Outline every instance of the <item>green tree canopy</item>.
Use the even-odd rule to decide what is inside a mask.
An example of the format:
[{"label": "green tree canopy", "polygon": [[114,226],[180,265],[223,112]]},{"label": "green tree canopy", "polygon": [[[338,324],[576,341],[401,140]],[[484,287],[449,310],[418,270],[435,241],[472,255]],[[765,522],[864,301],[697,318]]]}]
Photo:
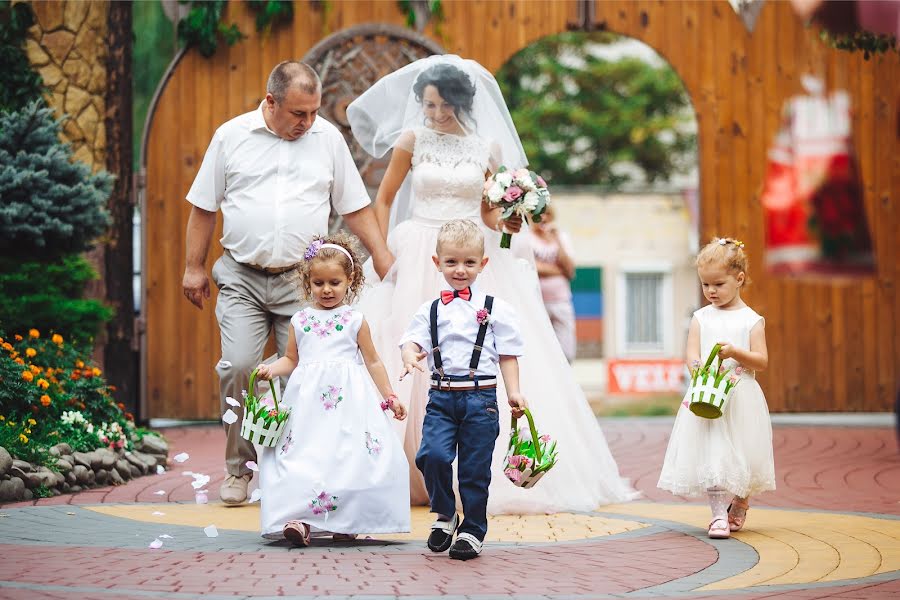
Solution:
[{"label": "green tree canopy", "polygon": [[532,168],[557,185],[598,185],[609,188],[633,181],[635,169],[647,183],[666,181],[674,174],[687,171],[694,161],[696,140],[691,125],[694,119],[689,98],[677,74],[666,64],[656,66],[636,57],[625,56],[614,61],[602,58],[596,49],[623,39],[613,34],[575,32],[545,38],[519,52],[500,71],[497,78],[508,104]]},{"label": "green tree canopy", "polygon": [[0,69],[0,111],[14,110],[22,107],[30,101],[41,96],[44,90],[42,78],[31,67],[24,49],[28,28],[34,24],[34,16],[29,3],[18,3],[13,5],[7,0],[0,0],[0,65],[4,65]]}]

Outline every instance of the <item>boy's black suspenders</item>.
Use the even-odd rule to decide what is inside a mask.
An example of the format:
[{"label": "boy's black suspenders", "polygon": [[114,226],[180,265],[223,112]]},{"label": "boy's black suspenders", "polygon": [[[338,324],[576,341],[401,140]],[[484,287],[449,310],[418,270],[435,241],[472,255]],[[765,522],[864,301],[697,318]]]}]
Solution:
[{"label": "boy's black suspenders", "polygon": [[[434,366],[440,380],[447,379],[444,373],[440,350],[438,345],[437,322],[437,312],[440,299],[436,299],[431,305],[430,314],[430,331],[433,355]],[[475,382],[475,375],[479,362],[488,326],[488,319],[484,319],[486,320],[480,325],[469,366],[469,375]],[[494,298],[488,294],[485,299],[484,308],[490,316]],[[475,383],[477,388],[477,380]]]}]

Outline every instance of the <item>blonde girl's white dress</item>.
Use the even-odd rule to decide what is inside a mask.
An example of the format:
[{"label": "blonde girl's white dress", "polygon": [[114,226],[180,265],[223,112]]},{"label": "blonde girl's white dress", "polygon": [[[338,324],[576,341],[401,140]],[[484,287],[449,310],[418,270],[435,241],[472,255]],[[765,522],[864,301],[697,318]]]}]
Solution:
[{"label": "blonde girl's white dress", "polygon": [[264,449],[260,462],[261,500],[261,533],[266,538],[280,538],[285,521],[296,519],[309,524],[315,529],[337,533],[374,533],[407,532],[410,527],[408,465],[389,413],[381,410],[381,397],[360,357],[357,336],[363,320],[362,314],[345,305],[331,310],[304,308],[290,320],[297,339],[299,362],[289,379],[282,400],[292,411],[277,447]]},{"label": "blonde girl's white dress", "polygon": [[[462,136],[440,134],[427,128],[416,129],[412,159],[411,182],[415,198],[411,218],[398,224],[388,235],[388,245],[397,261],[382,282],[367,290],[359,304],[372,328],[375,345],[391,376],[402,371],[397,343],[422,302],[435,298],[447,284],[432,262],[438,231],[442,224],[453,219],[469,219],[485,229],[485,249],[490,261],[476,281],[480,289],[513,305],[519,317],[525,352],[519,359],[520,384],[541,433],[558,440],[558,463],[535,488],[527,490],[513,486],[501,472],[509,436],[510,413],[502,380],[498,392],[501,432],[494,451],[488,508],[490,514],[530,514],[595,510],[599,505],[626,501],[635,495],[625,479],[621,478],[603,433],[561,349],[544,307],[530,246],[516,249],[527,237],[514,235],[512,250],[499,248],[500,234],[485,228],[480,212],[484,175],[490,166],[490,143],[476,135]],[[413,462],[420,443],[430,376],[427,372],[416,372],[397,385],[396,391],[409,410],[409,419],[400,424],[404,448],[410,463],[411,496],[413,504],[428,504],[428,498],[421,475]]]},{"label": "blonde girl's white dress", "polygon": [[[775,479],[771,423],[765,397],[752,371],[744,369],[722,415],[719,419],[706,419],[695,415],[685,406],[689,399],[687,395],[678,412],[669,442],[658,486],[677,495],[690,496],[704,495],[709,488],[718,486],[742,498],[775,489]],[[749,307],[726,311],[708,304],[694,313],[700,325],[700,355],[703,362],[715,344],[724,341],[746,350],[750,350],[750,331],[763,318]],[[727,359],[724,366],[731,368],[737,366],[735,359]]]}]

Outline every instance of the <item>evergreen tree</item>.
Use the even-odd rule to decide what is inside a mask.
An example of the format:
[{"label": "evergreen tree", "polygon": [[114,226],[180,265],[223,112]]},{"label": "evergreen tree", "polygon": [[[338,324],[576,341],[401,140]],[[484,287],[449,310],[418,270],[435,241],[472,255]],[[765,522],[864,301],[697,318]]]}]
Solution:
[{"label": "evergreen tree", "polygon": [[616,60],[607,60],[595,49],[622,40],[620,36],[604,32],[586,33],[563,33],[543,39],[518,52],[499,72],[497,77],[532,168],[554,184],[616,186],[633,179],[633,174],[646,182],[665,181],[675,173],[686,171],[694,159],[696,139],[688,127],[693,119],[690,100],[677,74],[667,65],[656,66],[636,57],[624,56]]},{"label": "evergreen tree", "polygon": [[44,90],[43,81],[40,75],[33,71],[24,49],[27,31],[34,23],[34,17],[32,9],[28,3],[22,2],[12,5],[9,0],[0,0],[0,65],[4,65],[0,69],[0,112],[19,109],[33,99],[41,96]]},{"label": "evergreen tree", "polygon": [[62,255],[83,252],[105,230],[109,221],[105,207],[112,185],[112,178],[106,171],[92,174],[88,166],[72,159],[71,147],[59,140],[60,123],[42,100],[35,100],[19,111],[0,113],[0,254],[6,257],[51,260]]}]

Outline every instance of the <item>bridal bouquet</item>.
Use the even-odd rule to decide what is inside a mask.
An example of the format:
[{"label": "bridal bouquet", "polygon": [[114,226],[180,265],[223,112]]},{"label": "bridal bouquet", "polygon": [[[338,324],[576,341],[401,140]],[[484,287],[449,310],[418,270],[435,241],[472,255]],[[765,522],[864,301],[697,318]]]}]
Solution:
[{"label": "bridal bouquet", "polygon": [[268,447],[275,447],[286,425],[287,420],[290,414],[290,409],[279,408],[274,382],[270,381],[272,404],[267,403],[268,398],[257,397],[255,385],[258,370],[254,370],[250,376],[249,391],[244,393],[244,413],[240,432],[242,437],[247,440]]},{"label": "bridal bouquet", "polygon": [[712,349],[705,364],[701,367],[698,363],[691,371],[691,377],[689,394],[689,408],[695,415],[709,419],[715,419],[722,416],[725,404],[732,390],[739,382],[742,368],[738,366],[735,370],[723,368],[721,358],[715,368],[711,365],[718,354],[721,345],[716,344]]},{"label": "bridal bouquet", "polygon": [[504,474],[516,487],[531,488],[555,465],[557,458],[556,441],[551,440],[550,435],[539,435],[534,424],[533,417],[528,409],[523,410],[529,426],[529,432],[520,434],[516,417],[512,417],[510,439],[504,469]]},{"label": "bridal bouquet", "polygon": [[[546,183],[542,177],[534,172],[524,168],[513,171],[509,171],[502,165],[496,173],[486,180],[483,192],[483,198],[489,205],[500,207],[502,211],[501,218],[506,219],[515,214],[533,222],[539,222],[546,207],[550,202],[550,194]],[[500,248],[510,248],[511,233],[504,232],[501,238]]]}]

